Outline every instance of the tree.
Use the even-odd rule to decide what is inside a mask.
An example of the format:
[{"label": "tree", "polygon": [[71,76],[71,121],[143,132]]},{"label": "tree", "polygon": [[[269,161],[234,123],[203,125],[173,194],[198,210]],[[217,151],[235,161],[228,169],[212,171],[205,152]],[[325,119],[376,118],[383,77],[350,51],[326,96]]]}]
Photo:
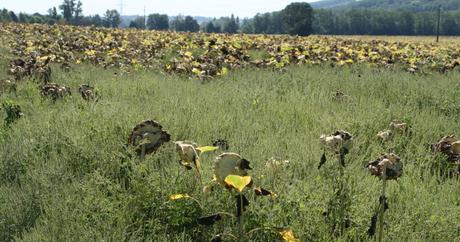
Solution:
[{"label": "tree", "polygon": [[310,4],[306,3],[290,3],[282,12],[282,21],[284,30],[289,34],[294,35],[307,36],[313,32],[312,25],[313,16],[312,11]]},{"label": "tree", "polygon": [[168,15],[164,14],[160,14],[156,13],[157,14],[150,14],[148,17],[147,21],[147,25],[148,29],[153,30],[168,30],[169,28],[169,19]]},{"label": "tree", "polygon": [[241,28],[241,32],[246,33],[254,33],[253,25],[252,24],[252,20],[250,19],[245,18],[244,20],[243,18],[242,24],[240,30]]},{"label": "tree", "polygon": [[401,28],[401,34],[406,35],[413,35],[415,31],[415,21],[414,14],[408,11],[403,11],[402,10],[400,20],[401,18],[400,30]]},{"label": "tree", "polygon": [[0,21],[3,22],[10,22],[11,20],[10,14],[9,13],[7,9],[2,9],[0,13]]},{"label": "tree", "polygon": [[143,17],[137,17],[137,18],[131,21],[129,25],[129,28],[144,29],[145,29],[145,18]]},{"label": "tree", "polygon": [[264,20],[263,15],[258,13],[258,15],[257,13],[253,19],[252,26],[253,24],[253,29],[254,33],[265,33],[266,29],[266,24]]},{"label": "tree", "polygon": [[219,26],[214,25],[213,21],[209,21],[211,22],[206,23],[204,29],[205,32],[210,33],[219,33],[221,31]]},{"label": "tree", "polygon": [[59,15],[58,15],[56,7],[52,7],[54,8],[50,8],[48,11],[48,16],[53,19],[57,20],[59,19]]},{"label": "tree", "polygon": [[96,14],[97,15],[86,17],[85,17],[83,21],[83,25],[87,25],[100,26],[104,26],[104,21],[101,17],[100,15]]},{"label": "tree", "polygon": [[195,32],[199,31],[199,27],[200,27],[197,22],[194,18],[190,16],[186,16],[185,19],[183,16],[179,15],[171,21],[171,28],[176,31],[186,31]]},{"label": "tree", "polygon": [[82,2],[79,0],[77,3],[76,7],[74,11],[74,18],[77,24],[78,24],[83,17],[83,15]]},{"label": "tree", "polygon": [[448,14],[443,17],[442,26],[441,24],[442,33],[445,35],[450,35],[450,36],[454,35],[458,35],[460,32],[460,22],[457,22],[456,19],[459,21],[460,21],[460,17],[459,19],[458,16],[454,16],[453,14]]},{"label": "tree", "polygon": [[21,12],[20,14],[19,12],[19,22],[22,23],[26,23],[28,22],[28,18],[27,14]]},{"label": "tree", "polygon": [[233,14],[232,14],[230,18],[231,19],[228,19],[224,25],[223,30],[223,32],[228,33],[237,33],[239,27],[237,23]]},{"label": "tree", "polygon": [[74,15],[76,8],[75,10],[76,5],[75,0],[64,0],[64,2],[58,7],[61,9],[64,19],[69,22],[71,21]]},{"label": "tree", "polygon": [[334,22],[335,16],[332,11],[332,10],[319,9],[314,11],[314,18],[313,23],[314,33],[321,34],[330,34],[335,31],[334,26]]},{"label": "tree", "polygon": [[282,18],[281,12],[279,11],[277,12],[272,12],[269,16],[269,20],[270,24],[269,24],[267,32],[271,34],[279,34],[283,33]]},{"label": "tree", "polygon": [[11,20],[11,21],[16,22],[18,22],[18,18],[16,14],[12,11],[9,11],[9,16]]},{"label": "tree", "polygon": [[103,22],[105,27],[111,27],[115,28],[119,26],[121,22],[121,17],[117,10],[113,9],[114,10],[107,10],[104,16]]},{"label": "tree", "polygon": [[197,21],[192,17],[190,16],[186,16],[184,22],[185,30],[183,31],[198,32],[199,30],[199,25]]}]

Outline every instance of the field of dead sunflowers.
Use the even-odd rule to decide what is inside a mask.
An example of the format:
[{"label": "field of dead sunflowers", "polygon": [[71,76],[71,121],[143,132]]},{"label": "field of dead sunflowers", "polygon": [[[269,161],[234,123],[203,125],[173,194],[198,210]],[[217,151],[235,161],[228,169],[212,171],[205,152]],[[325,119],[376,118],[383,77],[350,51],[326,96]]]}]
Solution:
[{"label": "field of dead sunflowers", "polygon": [[57,26],[0,24],[0,110],[2,123],[0,129],[0,241],[375,241],[460,241],[460,133],[459,60],[460,46],[455,42],[436,44],[427,41],[384,39],[312,36],[306,37],[200,34]]}]

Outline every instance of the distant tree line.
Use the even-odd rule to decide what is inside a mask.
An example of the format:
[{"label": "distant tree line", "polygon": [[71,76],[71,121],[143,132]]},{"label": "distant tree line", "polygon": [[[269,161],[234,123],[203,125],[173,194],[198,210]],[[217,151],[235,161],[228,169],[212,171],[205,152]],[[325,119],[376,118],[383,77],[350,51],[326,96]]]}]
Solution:
[{"label": "distant tree line", "polygon": [[189,32],[197,32],[200,30],[200,26],[194,18],[190,16],[184,16],[180,15],[170,19],[168,15],[155,13],[156,14],[151,14],[147,16],[147,18],[142,17],[138,17],[130,22],[129,27],[132,28],[154,30],[160,30],[162,31],[169,30]]},{"label": "distant tree line", "polygon": [[[312,31],[312,9],[308,3],[292,3],[282,11],[271,14],[257,15],[252,19],[247,19],[242,22],[232,14],[230,17],[223,17],[206,22],[200,26],[195,18],[188,16],[184,16],[180,15],[172,18],[164,14],[151,14],[146,17],[138,17],[129,23],[130,28],[146,29],[153,30],[167,30],[196,32],[200,31],[212,33],[236,33],[240,32],[251,33],[265,33],[268,25],[272,26],[273,30],[269,33],[286,33],[304,35],[309,35]],[[0,22],[40,23],[45,24],[68,24],[86,26],[120,27],[121,17],[117,10],[107,10],[103,16],[97,15],[83,16],[82,4],[80,0],[65,0],[58,8],[54,7],[49,9],[47,15],[36,13],[31,15],[20,12],[18,17],[14,12],[3,9],[0,15]],[[266,15],[276,15],[280,19],[270,19],[270,22],[264,22]],[[258,26],[259,22],[263,27]]]},{"label": "distant tree line", "polygon": [[[432,35],[436,34],[437,22],[437,12],[414,12],[398,10],[390,11],[375,9],[352,9],[340,11],[318,9],[314,11],[314,20],[313,18],[314,33],[318,34],[353,35]],[[460,11],[442,12],[440,27],[441,35],[460,35]]]},{"label": "distant tree line", "polygon": [[241,28],[241,32],[245,33],[262,34],[285,34],[300,35],[304,36],[313,33],[313,10],[308,3],[292,3],[281,11],[261,14],[260,13],[251,19],[244,19]]},{"label": "distant tree line", "polygon": [[38,13],[30,14],[20,13],[17,15],[12,11],[5,9],[1,10],[0,15],[0,22],[10,22],[29,23],[54,24],[68,24],[85,26],[89,26],[118,27],[121,22],[121,17],[117,10],[107,10],[103,16],[97,15],[83,16],[82,3],[83,2],[74,0],[64,0],[62,4],[57,7],[59,8],[53,7],[48,10],[48,14],[44,15]]},{"label": "distant tree line", "polygon": [[[436,33],[437,17],[437,12],[418,12],[398,10],[358,9],[345,9],[339,10],[317,9],[313,10],[308,3],[291,3],[284,10],[267,13],[259,13],[252,18],[241,20],[233,15],[227,17],[215,18],[199,25],[196,19],[190,16],[180,16],[170,17],[165,14],[151,14],[145,17],[138,17],[129,23],[130,28],[154,30],[163,30],[217,33],[283,34],[303,35],[316,34],[355,35],[432,35]],[[49,9],[47,15],[36,13],[31,15],[23,13],[18,14],[4,9],[0,11],[0,22],[10,22],[56,24],[69,24],[87,26],[119,27],[121,23],[121,17],[117,10],[107,10],[103,16],[97,15],[83,16],[81,0],[64,0],[60,6]],[[460,35],[460,11],[442,12],[441,29],[441,35]]]},{"label": "distant tree line", "polygon": [[201,29],[203,32],[212,33],[235,33],[239,32],[240,26],[240,19],[232,14],[230,17],[222,17],[218,19],[215,18],[211,21],[205,22],[201,25]]},{"label": "distant tree line", "polygon": [[[400,10],[404,10],[412,12],[432,12],[438,10],[440,5],[446,11],[452,11],[460,9],[460,1],[456,0],[361,0],[357,1],[351,0],[330,0],[328,1],[324,1],[323,4],[337,3],[342,4],[342,6],[338,6],[338,8],[345,9],[383,9],[391,11]],[[322,6],[321,2],[317,2],[313,5]]]}]

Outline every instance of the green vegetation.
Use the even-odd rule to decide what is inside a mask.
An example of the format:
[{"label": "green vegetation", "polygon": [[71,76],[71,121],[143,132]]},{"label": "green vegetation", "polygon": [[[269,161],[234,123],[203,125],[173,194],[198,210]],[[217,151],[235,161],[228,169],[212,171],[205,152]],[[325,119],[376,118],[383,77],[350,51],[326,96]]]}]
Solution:
[{"label": "green vegetation", "polygon": [[456,0],[377,0],[379,1],[373,0],[324,0],[312,3],[313,8],[353,8],[374,9],[397,10],[406,10],[415,12],[432,11],[436,11],[440,5],[443,9],[447,11],[453,11],[460,10],[460,2]]},{"label": "green vegetation", "polygon": [[440,26],[440,35],[455,36],[460,35],[460,2],[456,0],[425,0],[421,1],[383,0],[364,0],[360,1],[346,0],[328,0],[312,3],[314,11],[308,3],[291,3],[282,10],[265,13],[257,13],[254,17],[241,20],[234,15],[206,20],[199,25],[197,20],[190,16],[177,16],[173,17],[163,14],[149,14],[147,18],[140,16],[123,17],[115,10],[107,10],[104,15],[84,16],[82,10],[82,2],[74,0],[66,0],[59,6],[60,14],[57,7],[50,8],[47,15],[36,13],[31,15],[23,13],[17,14],[4,8],[0,13],[0,22],[40,23],[49,24],[68,24],[82,26],[126,27],[139,29],[160,30],[168,30],[184,32],[192,32],[223,33],[280,34],[305,35],[316,34],[351,35],[433,35],[437,34],[438,7],[442,6],[442,16]]},{"label": "green vegetation", "polygon": [[[340,10],[320,9],[314,11],[315,16],[313,25],[315,29],[314,32],[318,34],[338,34],[361,35],[436,35],[438,12],[420,12],[418,13],[405,10],[360,9],[351,8],[353,9]],[[449,12],[443,12],[440,24],[440,35],[460,35],[460,11],[451,11]]]},{"label": "green vegetation", "polygon": [[[131,129],[143,119],[156,119],[170,133],[172,141],[192,140],[202,145],[211,145],[216,138],[228,141],[230,151],[239,153],[251,162],[253,169],[248,171],[254,182],[278,194],[275,199],[255,199],[253,194],[247,194],[251,202],[244,213],[244,230],[264,227],[289,227],[282,234],[287,238],[294,234],[303,241],[368,240],[367,233],[380,191],[381,182],[365,170],[367,162],[391,150],[400,155],[405,173],[397,182],[388,183],[386,192],[390,208],[385,214],[385,241],[460,241],[460,203],[458,177],[446,177],[447,172],[435,168],[444,158],[432,154],[427,144],[436,142],[447,133],[460,135],[458,83],[458,72],[418,74],[391,69],[368,68],[360,64],[333,68],[325,64],[308,66],[289,66],[284,73],[267,69],[237,69],[224,76],[206,82],[178,75],[166,75],[157,70],[137,71],[121,75],[118,69],[81,65],[72,66],[69,73],[52,64],[52,80],[72,88],[74,94],[54,101],[42,97],[36,83],[25,80],[19,83],[16,92],[1,92],[0,100],[10,100],[21,107],[22,117],[0,129],[0,241],[138,241],[208,241],[218,233],[238,235],[241,229],[233,219],[223,219],[208,227],[196,224],[196,218],[219,212],[235,213],[232,194],[219,185],[203,198],[197,174],[181,166],[174,142],[169,142],[141,162],[133,149],[126,147]],[[346,196],[334,194],[338,162],[331,158],[319,171],[317,167],[322,151],[319,142],[320,135],[344,128],[353,134],[354,144],[346,158],[347,165],[343,170],[347,189]],[[400,119],[412,127],[409,135],[398,135],[383,144],[376,137],[377,132],[386,128],[393,119]],[[212,161],[222,150],[201,156],[201,175],[205,184],[212,180]],[[99,90],[100,97],[97,102],[83,100],[76,90],[81,83],[87,83]],[[346,207],[349,222],[339,221],[344,229],[338,234],[331,230],[340,215],[322,215],[336,206]],[[282,237],[262,230],[247,235],[254,241],[273,241]],[[201,207],[191,199],[169,200],[172,194],[188,194],[206,205]],[[286,166],[276,167],[266,164],[273,156],[277,160],[289,160]],[[5,50],[1,49],[0,65],[6,67]],[[333,98],[338,89],[347,95],[342,99]],[[0,121],[8,115],[2,110]],[[0,80],[7,77],[0,71]],[[338,205],[334,201],[347,202]]]}]

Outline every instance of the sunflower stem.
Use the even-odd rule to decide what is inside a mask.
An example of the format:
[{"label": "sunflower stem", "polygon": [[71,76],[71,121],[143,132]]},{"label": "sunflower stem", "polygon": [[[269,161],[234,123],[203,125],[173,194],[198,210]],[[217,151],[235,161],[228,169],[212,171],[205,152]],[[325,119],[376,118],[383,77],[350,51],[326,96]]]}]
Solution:
[{"label": "sunflower stem", "polygon": [[240,217],[238,218],[239,228],[240,232],[239,230],[240,235],[239,237],[241,242],[245,241],[244,238],[244,217],[243,213],[244,207],[243,200],[243,196],[240,192],[239,194],[240,204]]},{"label": "sunflower stem", "polygon": [[140,157],[141,161],[144,161],[145,157],[146,149],[146,145],[144,144],[142,144],[141,151],[141,156]]},{"label": "sunflower stem", "polygon": [[383,238],[384,224],[384,216],[386,201],[385,193],[386,193],[387,176],[386,172],[387,168],[388,167],[384,166],[382,174],[382,187],[380,203],[379,220],[379,231],[378,242],[382,242]]}]

